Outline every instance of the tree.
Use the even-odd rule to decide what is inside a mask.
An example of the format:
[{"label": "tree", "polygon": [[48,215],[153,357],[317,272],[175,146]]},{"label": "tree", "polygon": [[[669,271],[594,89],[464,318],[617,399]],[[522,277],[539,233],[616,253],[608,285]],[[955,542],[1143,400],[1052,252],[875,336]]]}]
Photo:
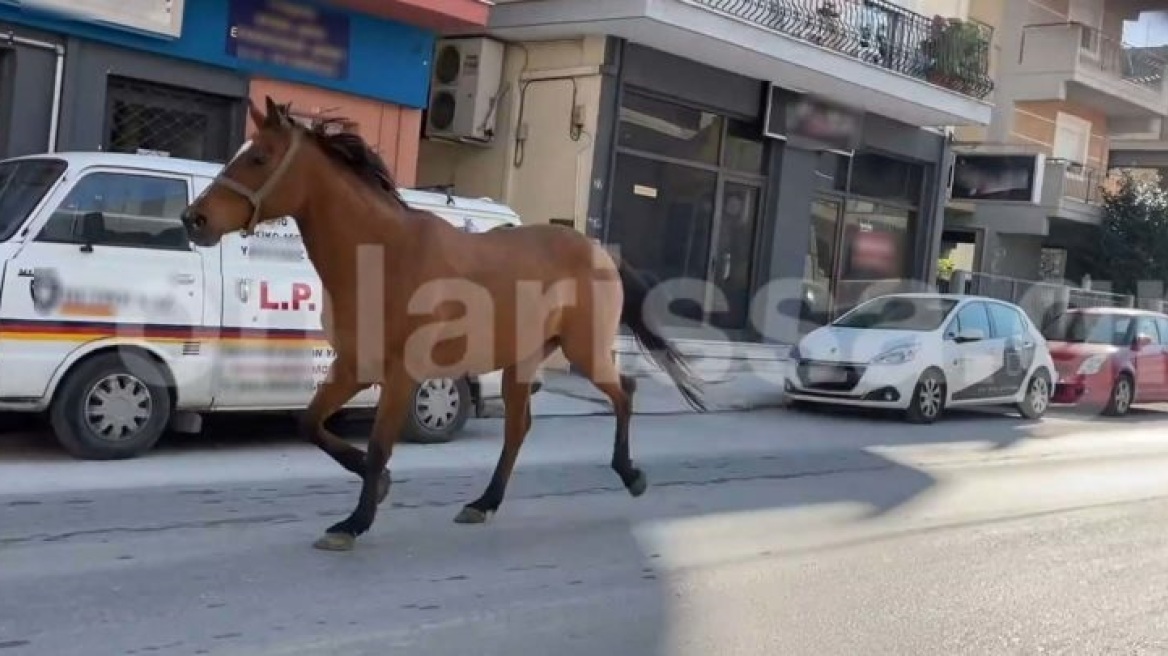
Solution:
[{"label": "tree", "polygon": [[1091,259],[1092,278],[1111,282],[1113,293],[1138,294],[1140,281],[1168,282],[1168,195],[1157,182],[1122,170],[1114,181],[1103,189],[1104,206],[1099,241]]}]

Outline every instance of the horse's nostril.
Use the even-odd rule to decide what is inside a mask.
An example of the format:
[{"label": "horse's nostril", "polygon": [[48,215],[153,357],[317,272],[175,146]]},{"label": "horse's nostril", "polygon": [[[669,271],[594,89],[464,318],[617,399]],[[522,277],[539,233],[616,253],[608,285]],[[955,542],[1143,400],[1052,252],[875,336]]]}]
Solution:
[{"label": "horse's nostril", "polygon": [[193,220],[193,225],[197,228],[203,228],[206,223],[206,218],[200,214],[196,214]]}]

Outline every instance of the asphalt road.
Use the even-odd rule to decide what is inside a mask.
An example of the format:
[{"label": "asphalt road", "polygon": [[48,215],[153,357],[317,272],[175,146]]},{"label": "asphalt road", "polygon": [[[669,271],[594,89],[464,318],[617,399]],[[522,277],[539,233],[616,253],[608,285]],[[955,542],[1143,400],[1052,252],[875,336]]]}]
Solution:
[{"label": "asphalt road", "polygon": [[538,420],[501,513],[485,526],[458,526],[451,521],[461,504],[480,493],[498,449],[498,421],[476,422],[466,440],[439,447],[404,447],[395,454],[395,488],[372,531],[349,554],[319,552],[309,546],[321,530],[351,510],[357,484],[309,448],[257,438],[232,446],[219,439],[165,449],[155,456],[126,463],[77,463],[36,451],[0,462],[0,656],[138,654],[646,655],[1164,653],[1168,650],[1168,435],[1162,416],[1145,412],[1124,422],[1050,420],[1034,425],[1013,418],[965,416],[926,429],[866,416],[828,417],[771,411],[698,417],[636,417],[633,452],[651,478],[647,495],[632,500],[607,468],[612,419],[601,417]]}]

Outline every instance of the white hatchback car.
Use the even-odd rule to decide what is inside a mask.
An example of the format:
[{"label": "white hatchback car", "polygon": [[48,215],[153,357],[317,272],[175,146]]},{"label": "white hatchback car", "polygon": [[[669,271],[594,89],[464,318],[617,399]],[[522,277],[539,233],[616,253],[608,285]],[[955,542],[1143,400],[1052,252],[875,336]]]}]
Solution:
[{"label": "white hatchback car", "polygon": [[792,349],[785,379],[785,398],[790,406],[810,402],[896,409],[903,411],[906,419],[917,424],[937,421],[946,407],[1013,404],[1025,418],[1039,419],[1049,408],[1055,367],[1042,334],[1017,305],[993,299],[973,296],[919,293],[886,295],[869,300],[829,324],[810,332]]}]

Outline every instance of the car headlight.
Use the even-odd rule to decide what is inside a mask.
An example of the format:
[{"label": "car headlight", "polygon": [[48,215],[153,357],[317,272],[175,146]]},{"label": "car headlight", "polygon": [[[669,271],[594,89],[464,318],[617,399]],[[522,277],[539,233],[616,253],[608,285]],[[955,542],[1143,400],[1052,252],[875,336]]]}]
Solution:
[{"label": "car headlight", "polygon": [[915,357],[919,349],[919,345],[904,345],[888,350],[878,355],[871,359],[870,364],[875,365],[894,365],[903,364],[912,361]]},{"label": "car headlight", "polygon": [[1097,354],[1089,357],[1082,362],[1078,369],[1078,374],[1083,375],[1093,375],[1099,372],[1103,365],[1107,361],[1107,356],[1103,354]]}]

